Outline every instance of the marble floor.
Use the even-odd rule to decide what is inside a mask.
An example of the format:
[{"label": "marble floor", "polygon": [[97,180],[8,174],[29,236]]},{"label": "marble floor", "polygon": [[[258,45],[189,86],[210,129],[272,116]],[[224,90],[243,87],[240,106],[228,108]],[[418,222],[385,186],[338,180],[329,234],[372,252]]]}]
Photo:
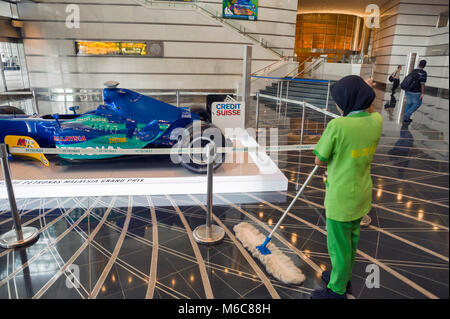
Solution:
[{"label": "marble floor", "polygon": [[[12,250],[0,249],[0,299],[42,298],[186,298],[265,299],[269,298],[298,299],[309,298],[313,290],[324,285],[320,278],[321,271],[331,267],[326,245],[323,177],[323,168],[313,179],[286,219],[273,242],[301,268],[307,279],[301,286],[284,284],[271,277],[260,262],[244,249],[234,235],[233,226],[243,221],[249,222],[265,233],[265,226],[274,226],[313,167],[314,158],[310,152],[281,152],[276,162],[289,179],[289,190],[284,193],[286,200],[278,193],[214,194],[214,222],[225,229],[225,238],[221,243],[211,246],[199,245],[194,241],[192,231],[198,226],[205,223],[205,195],[96,197],[32,199],[17,199],[23,225],[40,228],[40,238],[33,246]],[[413,122],[407,126],[396,125],[385,109],[379,108],[385,120],[384,130],[372,167],[374,187],[373,193],[372,224],[362,229],[360,242],[352,279],[353,295],[357,299],[449,298],[449,197],[448,134]],[[294,109],[288,118],[274,120],[273,110],[267,108],[261,114],[261,126],[272,127],[278,125],[280,140],[292,144],[296,115]],[[0,234],[13,228],[7,201],[0,201]],[[378,265],[380,286],[370,288],[365,284],[369,265]],[[254,204],[233,204],[240,202],[254,202]]]}]

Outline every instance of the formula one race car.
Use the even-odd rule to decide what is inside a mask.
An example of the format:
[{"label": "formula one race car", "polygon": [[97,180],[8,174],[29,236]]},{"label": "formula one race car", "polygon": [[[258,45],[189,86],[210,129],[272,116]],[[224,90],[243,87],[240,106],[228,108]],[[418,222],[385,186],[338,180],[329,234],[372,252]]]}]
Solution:
[{"label": "formula one race car", "polygon": [[[162,148],[179,147],[186,148],[196,148],[203,147],[212,142],[218,147],[225,147],[226,140],[222,132],[210,122],[210,117],[205,110],[199,109],[180,108],[130,90],[117,88],[118,82],[107,82],[103,94],[104,104],[100,105],[94,110],[81,114],[76,113],[78,107],[71,107],[72,114],[61,114],[46,115],[39,117],[18,114],[14,112],[9,114],[0,114],[0,143],[7,143],[10,147],[47,148],[65,148],[69,147],[103,149],[119,148],[124,149]],[[205,173],[207,168],[207,160],[204,154],[177,154],[177,162],[189,170],[196,173]],[[59,154],[58,156],[66,161],[85,160],[96,160],[117,157],[122,155],[84,154]],[[225,153],[215,155],[214,168],[218,168],[225,161]],[[48,161],[43,154],[25,154],[39,160],[48,166]]]}]

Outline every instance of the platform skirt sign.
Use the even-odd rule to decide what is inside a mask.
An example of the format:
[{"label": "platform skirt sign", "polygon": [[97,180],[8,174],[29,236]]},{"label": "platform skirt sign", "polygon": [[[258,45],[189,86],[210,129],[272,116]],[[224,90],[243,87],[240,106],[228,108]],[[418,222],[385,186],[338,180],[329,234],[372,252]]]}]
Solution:
[{"label": "platform skirt sign", "polygon": [[223,18],[239,19],[252,20],[257,20],[258,6],[258,0],[223,0]]}]

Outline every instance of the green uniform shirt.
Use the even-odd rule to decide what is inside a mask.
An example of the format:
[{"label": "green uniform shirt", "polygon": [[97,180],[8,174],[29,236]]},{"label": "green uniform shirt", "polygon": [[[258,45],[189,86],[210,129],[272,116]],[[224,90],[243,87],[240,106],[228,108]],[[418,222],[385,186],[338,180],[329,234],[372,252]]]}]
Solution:
[{"label": "green uniform shirt", "polygon": [[327,218],[337,221],[344,222],[354,221],[364,216],[370,211],[372,202],[372,194],[371,163],[380,139],[382,128],[382,117],[378,112],[371,113],[361,112],[338,118],[329,122],[314,151],[315,155],[322,161],[328,162],[328,175],[326,185],[325,205]]}]

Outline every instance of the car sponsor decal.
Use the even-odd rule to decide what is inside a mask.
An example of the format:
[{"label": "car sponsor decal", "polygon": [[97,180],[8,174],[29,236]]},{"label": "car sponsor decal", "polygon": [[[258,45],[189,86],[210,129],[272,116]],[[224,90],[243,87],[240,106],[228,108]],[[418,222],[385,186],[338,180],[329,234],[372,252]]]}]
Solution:
[{"label": "car sponsor decal", "polygon": [[86,137],[84,136],[54,136],[54,141],[61,142],[81,142],[86,141]]},{"label": "car sponsor decal", "polygon": [[182,112],[181,117],[184,118],[191,118],[191,112],[189,110],[183,109]]},{"label": "car sponsor decal", "polygon": [[121,143],[125,143],[127,142],[127,138],[125,137],[120,137],[122,138],[116,137],[112,138],[109,138],[109,143],[112,144]]}]

